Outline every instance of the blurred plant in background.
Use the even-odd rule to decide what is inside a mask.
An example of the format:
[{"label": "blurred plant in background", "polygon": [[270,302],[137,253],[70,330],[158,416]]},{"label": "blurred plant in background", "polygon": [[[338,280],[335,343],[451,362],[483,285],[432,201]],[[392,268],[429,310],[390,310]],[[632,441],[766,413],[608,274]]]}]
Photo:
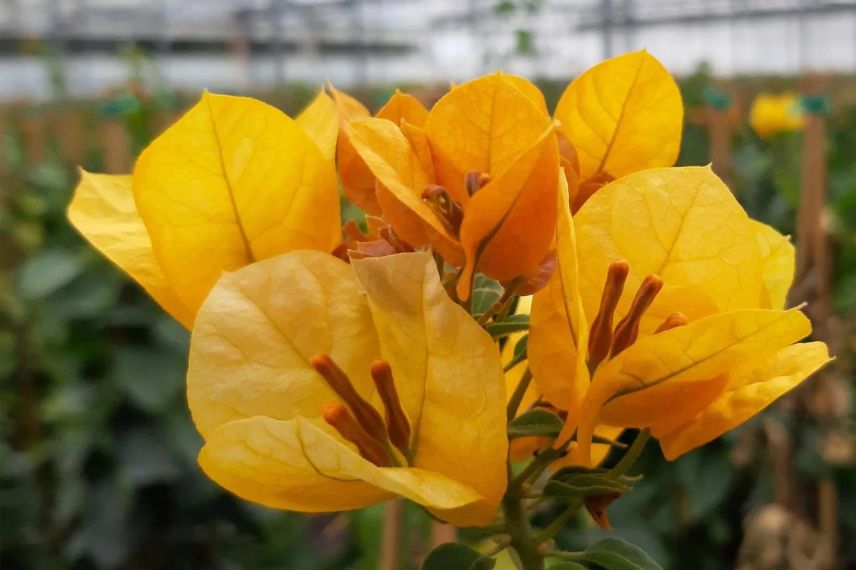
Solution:
[{"label": "blurred plant in background", "polygon": [[[201,441],[191,424],[183,395],[188,334],[95,252],[66,223],[64,210],[77,179],[76,166],[107,172],[128,172],[132,158],[196,96],[171,93],[147,78],[143,55],[130,55],[128,85],[95,101],[69,100],[58,87],[55,100],[42,104],[24,102],[0,106],[0,431],[0,555],[4,568],[223,568],[377,568],[382,510],[375,507],[351,514],[310,517],[262,509],[232,498],[206,479],[194,464]],[[852,409],[836,420],[837,439],[821,429],[801,392],[739,430],[668,465],[651,445],[640,465],[650,477],[610,509],[610,522],[668,568],[715,569],[725,567],[766,568],[751,552],[753,539],[772,545],[803,527],[778,511],[752,512],[776,500],[783,462],[796,478],[787,482],[808,519],[816,480],[833,480],[838,491],[838,536],[856,536],[856,472],[853,468]],[[795,233],[800,183],[800,132],[786,132],[762,141],[741,118],[749,93],[799,87],[791,80],[714,82],[704,69],[682,85],[688,113],[680,164],[705,164],[711,155],[705,107],[719,106],[731,122],[731,187],[752,216],[788,233]],[[856,289],[856,95],[839,88],[828,113],[829,231],[834,247],[833,300],[837,366],[828,371],[852,390]],[[409,504],[403,540],[411,568],[427,549],[429,518],[418,508]],[[290,85],[274,92],[254,94],[292,114],[312,96],[312,86]],[[563,548],[582,548],[605,533],[581,518],[556,537]],[[390,95],[389,87],[354,92],[373,110]],[[856,564],[856,545],[842,539],[839,549],[840,568]],[[441,93],[432,87],[408,88],[429,103]],[[552,107],[562,85],[542,85]],[[811,529],[805,529],[806,558],[811,556]],[[782,441],[788,450],[784,457],[775,455]]]}]

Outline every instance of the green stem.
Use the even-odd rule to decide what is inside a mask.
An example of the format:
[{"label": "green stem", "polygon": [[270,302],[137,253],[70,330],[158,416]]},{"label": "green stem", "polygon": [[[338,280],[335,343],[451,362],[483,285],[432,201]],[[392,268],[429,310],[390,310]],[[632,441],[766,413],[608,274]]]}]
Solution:
[{"label": "green stem", "polygon": [[507,405],[507,422],[513,420],[516,416],[520,405],[530,384],[532,377],[531,370],[527,367],[524,373],[514,391]]},{"label": "green stem", "polygon": [[536,539],[539,543],[548,540],[554,536],[559,530],[565,526],[583,505],[583,501],[579,499],[571,500],[566,508],[556,519],[536,535]]},{"label": "green stem", "polygon": [[562,451],[551,448],[546,448],[539,453],[524,469],[509,482],[507,494],[516,494],[523,486],[527,481],[540,475],[547,466],[562,455]]},{"label": "green stem", "polygon": [[544,556],[539,549],[539,542],[534,538],[527,511],[524,507],[522,498],[515,493],[509,493],[503,500],[503,509],[511,538],[509,546],[516,552],[517,556],[515,560],[520,570],[544,570]]},{"label": "green stem", "polygon": [[[630,467],[634,464],[641,454],[650,436],[649,429],[645,429],[639,432],[633,443],[628,450],[615,466],[608,471],[608,476],[615,479],[625,474]],[[549,525],[537,534],[536,539],[539,543],[547,540],[553,537],[576,513],[583,506],[583,502],[580,498],[569,502],[567,508]]]},{"label": "green stem", "polygon": [[616,478],[625,474],[633,464],[637,461],[650,437],[650,431],[647,429],[643,429],[637,435],[631,446],[621,459],[608,473],[611,477]]}]

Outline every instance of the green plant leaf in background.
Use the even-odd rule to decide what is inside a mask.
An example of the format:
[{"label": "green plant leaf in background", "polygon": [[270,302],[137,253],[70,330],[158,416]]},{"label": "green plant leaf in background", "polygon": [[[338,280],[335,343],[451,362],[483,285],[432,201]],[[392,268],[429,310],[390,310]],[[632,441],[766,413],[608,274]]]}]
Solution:
[{"label": "green plant leaf in background", "polygon": [[448,543],[439,546],[429,554],[422,566],[422,570],[491,570],[495,565],[495,561],[491,559],[482,557],[480,553],[462,544],[456,543]]}]

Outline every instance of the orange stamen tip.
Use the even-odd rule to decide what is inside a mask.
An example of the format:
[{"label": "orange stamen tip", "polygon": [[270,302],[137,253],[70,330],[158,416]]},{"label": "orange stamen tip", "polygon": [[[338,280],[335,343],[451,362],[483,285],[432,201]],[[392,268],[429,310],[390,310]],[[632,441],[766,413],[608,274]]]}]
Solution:
[{"label": "orange stamen tip", "polygon": [[645,278],[640,286],[640,292],[645,291],[646,293],[656,295],[662,289],[663,285],[663,281],[661,277],[652,274],[645,277]]},{"label": "orange stamen tip", "polygon": [[669,315],[655,331],[655,334],[660,333],[675,328],[686,325],[688,322],[688,318],[682,313],[676,312]]},{"label": "orange stamen tip", "polygon": [[471,196],[490,182],[491,178],[489,174],[474,170],[469,172],[465,176],[465,186],[469,195]]},{"label": "orange stamen tip", "polygon": [[449,194],[445,187],[438,185],[427,185],[423,190],[421,196],[422,200],[437,201],[448,198]]},{"label": "orange stamen tip", "polygon": [[384,377],[391,374],[391,368],[389,364],[386,360],[379,359],[372,362],[370,366],[371,376],[376,379]]},{"label": "orange stamen tip", "polygon": [[621,259],[611,263],[609,267],[609,278],[615,279],[620,278],[626,279],[629,274],[630,268],[629,262],[625,260]]},{"label": "orange stamen tip", "polygon": [[327,354],[323,353],[319,353],[314,355],[310,358],[310,364],[312,368],[319,372],[330,368],[334,364],[331,357]]},{"label": "orange stamen tip", "polygon": [[325,422],[335,427],[335,425],[343,423],[342,422],[348,414],[348,412],[344,405],[340,403],[326,403],[328,404],[323,404],[321,408],[322,416]]}]

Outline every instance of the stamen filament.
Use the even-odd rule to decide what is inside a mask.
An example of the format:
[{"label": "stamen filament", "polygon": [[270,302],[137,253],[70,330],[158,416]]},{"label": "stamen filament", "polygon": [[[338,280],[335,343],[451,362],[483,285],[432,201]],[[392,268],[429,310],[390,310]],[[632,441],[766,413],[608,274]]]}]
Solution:
[{"label": "stamen filament", "polygon": [[589,354],[589,367],[593,370],[607,356],[612,340],[612,325],[613,317],[619,301],[623,292],[624,286],[630,270],[629,263],[623,259],[612,263],[609,267],[603,291],[599,310],[592,324],[589,340],[588,350]]},{"label": "stamen filament", "polygon": [[386,421],[389,440],[401,453],[407,456],[410,442],[411,428],[408,420],[404,412],[396,389],[391,367],[385,360],[376,360],[371,365],[371,374],[386,411]]},{"label": "stamen filament", "polygon": [[322,405],[322,415],[325,421],[335,429],[342,437],[356,446],[361,456],[379,467],[390,466],[387,455],[381,443],[370,435],[350,413],[345,406],[338,402]]},{"label": "stamen filament", "polygon": [[386,430],[383,419],[377,410],[357,392],[348,376],[332,359],[329,355],[321,353],[310,358],[310,364],[326,381],[331,388],[350,409],[359,424],[370,436],[379,441],[386,441]]},{"label": "stamen filament", "polygon": [[610,355],[615,356],[634,343],[638,336],[640,320],[662,288],[663,282],[661,278],[655,275],[649,275],[643,280],[627,314],[617,325],[613,335]]}]

